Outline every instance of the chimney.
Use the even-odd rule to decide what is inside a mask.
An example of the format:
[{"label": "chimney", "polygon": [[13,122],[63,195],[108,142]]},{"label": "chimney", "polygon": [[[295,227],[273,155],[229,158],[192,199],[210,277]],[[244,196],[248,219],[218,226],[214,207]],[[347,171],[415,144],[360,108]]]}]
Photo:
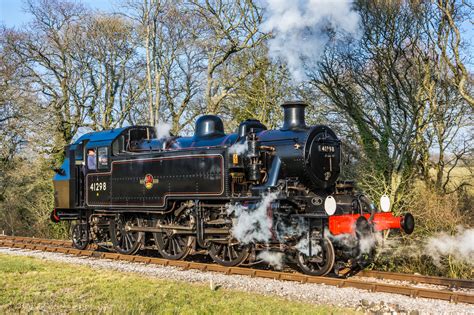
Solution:
[{"label": "chimney", "polygon": [[307,104],[301,101],[290,101],[280,105],[284,110],[284,117],[283,126],[281,129],[282,131],[291,130],[300,130],[306,128],[305,119],[305,108]]}]

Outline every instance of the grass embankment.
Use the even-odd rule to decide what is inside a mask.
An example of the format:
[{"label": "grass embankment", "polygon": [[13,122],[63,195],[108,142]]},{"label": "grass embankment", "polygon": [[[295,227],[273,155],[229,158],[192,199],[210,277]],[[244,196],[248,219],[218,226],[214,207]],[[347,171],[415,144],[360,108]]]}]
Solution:
[{"label": "grass embankment", "polygon": [[36,258],[0,255],[0,313],[36,312],[57,313],[81,313],[85,312],[102,313],[207,313],[226,314],[233,313],[257,314],[320,313],[354,313],[350,310],[290,301],[278,298],[220,289],[212,292],[208,285],[191,284],[150,278],[131,273],[93,269],[89,267],[43,261]]}]

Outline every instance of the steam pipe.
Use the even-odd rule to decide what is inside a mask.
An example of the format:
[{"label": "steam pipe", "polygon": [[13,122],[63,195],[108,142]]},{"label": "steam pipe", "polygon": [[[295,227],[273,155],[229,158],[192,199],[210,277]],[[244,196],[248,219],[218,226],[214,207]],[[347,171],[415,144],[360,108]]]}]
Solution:
[{"label": "steam pipe", "polygon": [[272,161],[269,174],[268,179],[264,185],[256,186],[251,189],[255,190],[259,190],[263,191],[270,187],[274,187],[277,184],[280,171],[281,167],[281,161],[279,157],[275,156]]},{"label": "steam pipe", "polygon": [[269,174],[269,177],[267,181],[264,185],[265,187],[276,186],[278,179],[281,166],[281,161],[279,157],[277,156],[275,156],[272,162],[271,166],[271,170]]}]

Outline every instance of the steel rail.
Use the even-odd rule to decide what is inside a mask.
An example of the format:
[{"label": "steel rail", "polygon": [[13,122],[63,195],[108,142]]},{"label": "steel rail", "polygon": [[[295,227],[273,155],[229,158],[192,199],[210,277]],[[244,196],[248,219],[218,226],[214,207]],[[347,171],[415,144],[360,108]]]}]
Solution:
[{"label": "steel rail", "polygon": [[389,272],[380,271],[372,270],[364,270],[356,274],[356,276],[365,277],[369,277],[379,279],[405,281],[413,283],[417,283],[437,285],[447,286],[451,288],[461,288],[474,289],[474,280],[463,279],[442,277],[429,276],[416,274],[412,274]]},{"label": "steel rail", "polygon": [[15,242],[20,242],[34,244],[50,245],[65,246],[72,246],[72,242],[68,240],[47,239],[43,238],[28,237],[14,236],[0,236],[0,240],[5,240]]},{"label": "steel rail", "polygon": [[[373,283],[365,281],[353,279],[345,279],[302,275],[304,274],[245,268],[241,267],[227,267],[215,264],[175,260],[132,255],[126,255],[108,252],[100,252],[92,250],[79,250],[71,247],[71,241],[66,241],[50,240],[22,237],[6,237],[0,236],[0,247],[6,247],[44,251],[106,259],[118,260],[156,265],[177,267],[186,270],[192,269],[196,270],[223,273],[229,275],[239,275],[297,282],[330,285],[342,288],[355,288],[365,290],[372,292],[379,292],[399,294],[412,297],[436,299],[450,301],[456,303],[463,303],[474,304],[474,295],[462,292],[454,292],[446,290],[442,290],[378,283]],[[60,242],[62,242],[68,245],[61,245]]]}]

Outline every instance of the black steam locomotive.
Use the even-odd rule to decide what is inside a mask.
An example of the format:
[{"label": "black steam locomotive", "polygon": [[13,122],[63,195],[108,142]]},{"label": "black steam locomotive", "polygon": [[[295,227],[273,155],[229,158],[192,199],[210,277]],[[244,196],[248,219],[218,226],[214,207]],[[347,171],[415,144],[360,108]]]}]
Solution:
[{"label": "black steam locomotive", "polygon": [[192,253],[208,253],[215,262],[227,266],[256,263],[267,255],[277,252],[289,262],[296,262],[303,272],[313,275],[324,275],[332,271],[351,270],[362,267],[373,249],[361,245],[374,238],[374,232],[389,229],[401,229],[410,234],[415,226],[411,214],[396,218],[389,211],[390,205],[387,196],[382,197],[380,206],[385,212],[380,211],[366,196],[355,192],[352,182],[337,182],[340,171],[341,144],[335,133],[327,125],[306,126],[304,117],[305,103],[291,102],[282,105],[284,112],[284,123],[280,130],[269,130],[257,120],[248,119],[240,124],[236,133],[225,135],[222,121],[218,116],[210,115],[201,116],[196,122],[195,133],[192,137],[171,136],[158,138],[155,129],[149,126],[134,126],[86,134],[67,147],[65,162],[54,177],[56,207],[51,214],[52,221],[73,220],[72,238],[75,248],[84,249],[93,241],[100,246],[108,245],[121,254],[133,254],[142,248],[155,248],[166,259],[183,259]]}]

